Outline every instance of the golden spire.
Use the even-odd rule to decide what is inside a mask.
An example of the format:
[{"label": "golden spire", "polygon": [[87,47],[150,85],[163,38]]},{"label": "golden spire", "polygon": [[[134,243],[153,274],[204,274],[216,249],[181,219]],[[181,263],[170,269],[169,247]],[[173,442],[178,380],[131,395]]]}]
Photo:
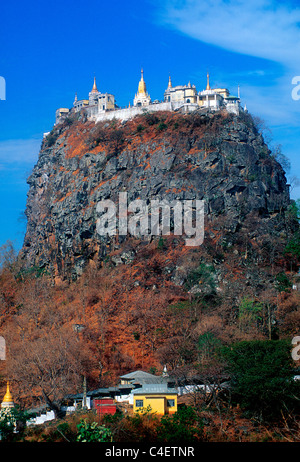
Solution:
[{"label": "golden spire", "polygon": [[141,69],[141,79],[139,83],[138,89],[138,93],[141,94],[145,94],[147,93],[146,86],[143,76],[143,69]]},{"label": "golden spire", "polygon": [[171,76],[169,74],[169,77],[168,88],[172,88]]},{"label": "golden spire", "polygon": [[209,81],[209,73],[207,73],[207,85],[206,90],[211,90],[211,89]]},{"label": "golden spire", "polygon": [[7,386],[6,393],[3,399],[3,402],[11,402],[12,400],[12,396],[9,389],[9,381],[7,381]]},{"label": "golden spire", "polygon": [[7,381],[7,388],[6,393],[3,399],[2,403],[2,407],[14,406],[12,405],[14,405],[12,396],[9,389],[9,381]]},{"label": "golden spire", "polygon": [[98,91],[96,83],[96,77],[94,77],[94,82],[93,87],[91,92],[94,93],[98,93]]}]

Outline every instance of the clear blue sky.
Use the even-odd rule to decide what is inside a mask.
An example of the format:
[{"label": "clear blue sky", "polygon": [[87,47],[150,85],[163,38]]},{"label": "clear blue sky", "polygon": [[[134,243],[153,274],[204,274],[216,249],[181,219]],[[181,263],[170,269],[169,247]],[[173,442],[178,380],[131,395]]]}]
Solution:
[{"label": "clear blue sky", "polygon": [[[300,9],[296,1],[280,2],[273,0],[232,1],[228,0],[135,0],[107,2],[92,0],[86,2],[75,0],[51,1],[11,1],[1,3],[0,47],[0,75],[6,80],[6,101],[0,100],[0,209],[1,215],[0,246],[9,239],[20,249],[24,235],[26,222],[22,218],[25,209],[28,186],[25,181],[36,161],[43,134],[51,130],[57,107],[71,107],[76,91],[79,98],[87,98],[96,74],[98,90],[113,93],[121,107],[132,103],[143,66],[147,87],[152,99],[162,99],[170,73],[173,85],[192,83],[201,91],[206,85],[206,72],[210,72],[212,86],[225,86],[235,95],[240,84],[242,103],[247,105],[249,111],[265,120],[267,126],[272,130],[273,144],[281,144],[283,152],[290,160],[292,166],[287,178],[300,177],[298,154],[300,138],[300,102],[292,99],[292,77],[300,75]],[[293,187],[291,194],[295,199],[300,197],[300,187]]]}]

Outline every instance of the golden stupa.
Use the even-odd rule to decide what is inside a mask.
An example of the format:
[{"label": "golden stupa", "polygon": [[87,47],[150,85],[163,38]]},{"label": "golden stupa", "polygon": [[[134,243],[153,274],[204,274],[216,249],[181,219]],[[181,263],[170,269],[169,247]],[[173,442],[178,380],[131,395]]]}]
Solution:
[{"label": "golden stupa", "polygon": [[98,93],[98,91],[96,83],[96,77],[94,77],[94,82],[93,87],[91,93]]},{"label": "golden stupa", "polygon": [[1,408],[8,407],[14,407],[14,403],[13,400],[9,387],[9,381],[7,381],[7,386],[6,393],[1,404]]},{"label": "golden stupa", "polygon": [[211,90],[209,79],[210,75],[209,77],[209,73],[207,73],[207,85],[206,90]]},{"label": "golden stupa", "polygon": [[146,95],[147,93],[146,84],[144,80],[143,73],[143,68],[141,71],[141,79],[139,83],[138,89],[138,93],[140,94],[144,94]]}]

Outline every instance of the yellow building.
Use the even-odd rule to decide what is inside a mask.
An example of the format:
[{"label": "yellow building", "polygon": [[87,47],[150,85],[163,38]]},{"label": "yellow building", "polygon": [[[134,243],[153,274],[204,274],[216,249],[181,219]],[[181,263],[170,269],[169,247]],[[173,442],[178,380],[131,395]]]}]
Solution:
[{"label": "yellow building", "polygon": [[172,414],[177,411],[177,401],[178,393],[175,388],[170,388],[165,384],[158,384],[152,385],[147,384],[142,387],[134,390],[133,393],[134,397],[133,406],[133,411],[137,412],[141,409],[151,408],[151,412],[159,415]]}]

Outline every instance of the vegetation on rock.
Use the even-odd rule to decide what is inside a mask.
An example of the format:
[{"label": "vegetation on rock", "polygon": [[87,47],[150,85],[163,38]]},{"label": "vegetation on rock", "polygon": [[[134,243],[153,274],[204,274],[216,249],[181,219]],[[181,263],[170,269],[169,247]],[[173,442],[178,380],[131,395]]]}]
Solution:
[{"label": "vegetation on rock", "polygon": [[[120,375],[135,369],[154,370],[160,375],[165,365],[176,382],[186,379],[191,383],[215,384],[216,388],[208,395],[194,393],[188,406],[174,415],[159,419],[150,413],[129,418],[117,414],[111,421],[99,422],[111,430],[113,441],[125,441],[139,434],[146,440],[172,441],[175,435],[186,440],[270,440],[299,439],[297,395],[289,376],[296,371],[297,364],[291,364],[287,346],[295,335],[300,335],[299,288],[299,217],[297,204],[290,200],[284,170],[270,152],[250,115],[238,117],[226,114],[144,114],[124,124],[115,121],[95,125],[80,118],[62,124],[43,144],[38,162],[28,180],[30,187],[27,206],[28,227],[22,251],[18,256],[9,242],[0,252],[0,326],[7,345],[7,361],[0,364],[1,389],[9,376],[16,401],[25,409],[45,402],[61,419],[61,407],[67,394],[81,391],[84,377],[89,389],[115,385]],[[172,235],[148,238],[122,237],[98,238],[95,228],[95,206],[102,197],[115,197],[118,191],[126,188],[131,198],[149,199],[152,194],[170,199],[203,199],[206,203],[204,244],[197,248],[187,247],[180,237]],[[48,438],[75,440],[78,429],[57,428]],[[237,421],[249,426],[247,435],[234,430]],[[229,394],[219,387],[226,380],[234,386]],[[275,414],[277,420],[271,428],[269,421]],[[90,420],[84,431],[92,433]]]}]

